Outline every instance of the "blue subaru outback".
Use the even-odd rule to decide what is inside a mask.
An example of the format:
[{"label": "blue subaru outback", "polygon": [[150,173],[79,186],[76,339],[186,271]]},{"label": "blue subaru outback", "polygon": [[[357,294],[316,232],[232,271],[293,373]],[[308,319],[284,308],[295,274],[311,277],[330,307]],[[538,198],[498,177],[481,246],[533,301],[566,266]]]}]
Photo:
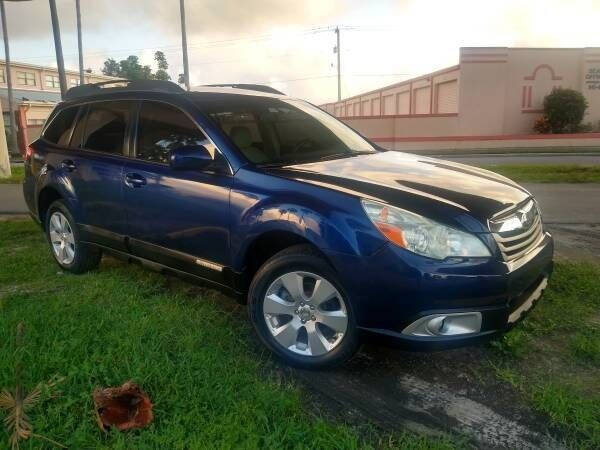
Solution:
[{"label": "blue subaru outback", "polygon": [[31,144],[26,153],[24,194],[32,215],[44,229],[54,258],[61,269],[78,274],[96,268],[105,253],[214,285],[246,302],[250,319],[261,341],[274,353],[293,365],[309,368],[337,365],[353,355],[364,336],[377,336],[415,350],[447,348],[475,343],[503,332],[520,319],[541,296],[552,270],[553,240],[545,230],[536,200],[524,188],[493,172],[450,162],[382,149],[321,109],[265,86],[251,85],[205,86],[188,92],[169,82],[139,81],[73,87],[51,114],[40,138]]}]

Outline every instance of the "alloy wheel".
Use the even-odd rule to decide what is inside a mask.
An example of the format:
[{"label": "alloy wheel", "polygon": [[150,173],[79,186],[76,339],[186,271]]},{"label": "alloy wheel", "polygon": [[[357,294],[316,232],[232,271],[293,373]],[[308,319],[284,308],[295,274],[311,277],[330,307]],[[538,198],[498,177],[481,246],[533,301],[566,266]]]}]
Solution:
[{"label": "alloy wheel", "polygon": [[263,300],[263,313],[268,328],[277,343],[283,347],[297,354],[309,356],[318,356],[326,354],[333,350],[342,340],[348,328],[348,312],[343,298],[333,284],[321,276],[309,272],[293,271],[280,276],[269,287]]},{"label": "alloy wheel", "polygon": [[73,231],[69,222],[63,213],[56,211],[51,215],[49,223],[49,232],[50,240],[55,257],[62,265],[68,265],[72,263],[75,257],[75,241]]}]

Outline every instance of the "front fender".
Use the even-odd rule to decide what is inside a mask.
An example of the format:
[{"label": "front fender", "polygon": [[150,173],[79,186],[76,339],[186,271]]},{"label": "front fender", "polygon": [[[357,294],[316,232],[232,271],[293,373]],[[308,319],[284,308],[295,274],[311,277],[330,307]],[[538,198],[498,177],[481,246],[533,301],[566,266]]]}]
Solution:
[{"label": "front fender", "polygon": [[231,237],[232,265],[235,270],[240,270],[243,266],[246,253],[251,244],[260,236],[273,231],[289,232],[301,237],[323,251],[359,256],[371,255],[386,242],[374,228],[364,212],[358,198],[324,188],[245,169],[242,168],[236,175],[230,201],[230,208],[232,216]]}]

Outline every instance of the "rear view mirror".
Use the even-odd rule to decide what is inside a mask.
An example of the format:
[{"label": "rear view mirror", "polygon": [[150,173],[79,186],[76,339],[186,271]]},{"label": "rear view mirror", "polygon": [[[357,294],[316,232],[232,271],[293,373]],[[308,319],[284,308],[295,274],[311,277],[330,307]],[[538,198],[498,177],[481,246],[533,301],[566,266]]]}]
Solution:
[{"label": "rear view mirror", "polygon": [[207,148],[203,145],[190,145],[176,148],[171,151],[169,160],[171,168],[179,170],[197,170],[205,169],[213,160],[213,156]]}]

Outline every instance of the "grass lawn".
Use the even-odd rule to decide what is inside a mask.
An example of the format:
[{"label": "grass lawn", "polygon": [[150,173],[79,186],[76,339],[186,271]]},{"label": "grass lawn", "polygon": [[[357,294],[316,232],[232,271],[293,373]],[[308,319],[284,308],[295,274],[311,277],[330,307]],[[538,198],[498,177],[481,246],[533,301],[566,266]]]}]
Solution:
[{"label": "grass lawn", "polygon": [[520,390],[536,409],[548,415],[553,423],[575,448],[600,448],[600,282],[600,264],[558,262],[549,288],[540,303],[525,320],[499,340],[492,343],[496,354],[491,357],[490,361],[498,376]]},{"label": "grass lawn", "polygon": [[0,178],[0,184],[19,184],[23,181],[24,175],[24,167],[22,166],[11,166],[11,176],[7,178]]},{"label": "grass lawn", "polygon": [[529,164],[527,165],[488,165],[482,167],[507,177],[517,182],[559,183],[600,183],[600,165],[535,165]]},{"label": "grass lawn", "polygon": [[[335,418],[324,417],[314,399],[307,399],[301,389],[270,360],[270,356],[255,340],[245,317],[245,310],[212,290],[201,288],[105,257],[99,271],[79,276],[63,273],[51,259],[48,246],[38,227],[29,221],[0,221],[0,388],[13,388],[15,366],[21,363],[23,368],[22,382],[26,391],[56,375],[66,377],[59,387],[60,395],[37,404],[30,413],[34,432],[72,448],[350,448],[397,446],[401,448],[453,448],[453,443],[444,439],[431,440],[411,434],[381,435],[370,425],[353,426]],[[109,432],[106,436],[98,429],[92,409],[92,390],[99,386],[115,386],[131,379],[137,381],[150,396],[154,405],[155,419],[148,428],[130,433]],[[25,323],[23,346],[16,351],[15,330],[19,322]],[[30,439],[22,448],[39,448],[50,444],[38,439]],[[0,434],[0,448],[7,446],[8,436],[2,427]]]}]

